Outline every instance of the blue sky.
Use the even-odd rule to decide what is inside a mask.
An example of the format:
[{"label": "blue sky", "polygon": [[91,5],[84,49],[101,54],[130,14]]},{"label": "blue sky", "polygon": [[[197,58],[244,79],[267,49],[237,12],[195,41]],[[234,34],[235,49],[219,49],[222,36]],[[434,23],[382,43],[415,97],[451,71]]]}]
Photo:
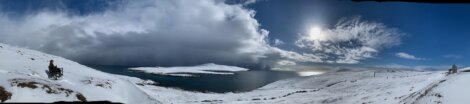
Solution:
[{"label": "blue sky", "polygon": [[[260,27],[270,30],[270,38],[277,38],[282,39],[287,44],[281,48],[288,49],[292,48],[297,33],[302,32],[311,24],[321,24],[327,27],[331,26],[339,19],[343,17],[360,16],[365,20],[376,21],[380,22],[388,26],[399,29],[407,34],[407,36],[402,37],[402,44],[398,46],[383,50],[375,59],[364,60],[364,64],[379,64],[390,63],[414,66],[415,65],[442,65],[453,64],[468,65],[468,56],[470,41],[466,40],[470,38],[469,20],[470,16],[470,4],[437,4],[417,3],[395,2],[355,2],[343,0],[296,0],[292,1],[272,0],[270,1],[262,1],[249,6],[257,11],[256,19],[263,25]],[[404,52],[413,55],[417,57],[426,58],[426,60],[414,60],[399,58],[395,54],[399,52]]]},{"label": "blue sky", "polygon": [[[210,63],[233,65],[255,69],[304,70],[321,70],[343,66],[367,67],[372,66],[397,66],[410,68],[425,67],[441,69],[452,64],[456,64],[460,66],[468,66],[470,47],[470,42],[465,40],[470,39],[470,4],[439,4],[392,2],[355,2],[344,0],[259,0],[255,2],[251,0],[232,1],[206,0],[183,1],[175,0],[150,0],[134,1],[118,0],[114,1],[96,0],[0,0],[0,37],[0,42],[38,50],[61,56],[86,64],[145,66],[180,66]],[[344,28],[338,28],[339,20],[345,20],[339,25],[348,26]],[[275,44],[276,39],[283,43]],[[382,33],[369,31],[384,31]],[[35,37],[33,39],[24,37]]]}]

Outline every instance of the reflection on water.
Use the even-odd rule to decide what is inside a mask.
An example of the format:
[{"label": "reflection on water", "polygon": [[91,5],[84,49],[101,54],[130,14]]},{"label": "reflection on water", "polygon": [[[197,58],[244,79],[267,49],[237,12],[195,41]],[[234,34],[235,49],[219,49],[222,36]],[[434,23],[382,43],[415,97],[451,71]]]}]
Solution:
[{"label": "reflection on water", "polygon": [[307,76],[318,75],[323,73],[325,72],[313,71],[301,71],[296,73],[300,76]]},{"label": "reflection on water", "polygon": [[311,75],[320,74],[319,72],[302,72],[278,71],[263,71],[257,70],[236,72],[234,75],[223,75],[201,74],[197,74],[198,77],[182,77],[161,75],[151,74],[141,72],[133,71],[128,70],[129,67],[115,66],[93,65],[88,65],[88,66],[104,72],[129,76],[136,77],[144,79],[152,80],[159,83],[159,86],[180,88],[186,90],[209,92],[241,92],[250,91],[261,87],[278,80],[295,77]]}]

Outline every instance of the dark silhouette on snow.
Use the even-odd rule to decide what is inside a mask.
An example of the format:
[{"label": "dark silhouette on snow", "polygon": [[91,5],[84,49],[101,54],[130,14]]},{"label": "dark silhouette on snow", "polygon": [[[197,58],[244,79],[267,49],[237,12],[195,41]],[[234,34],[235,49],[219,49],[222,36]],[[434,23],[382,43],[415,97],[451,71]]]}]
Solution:
[{"label": "dark silhouette on snow", "polygon": [[453,67],[450,69],[448,69],[448,74],[453,74],[457,73],[457,69],[458,69],[456,65],[455,64],[451,66]]},{"label": "dark silhouette on snow", "polygon": [[59,68],[53,64],[53,60],[50,60],[50,62],[48,68],[49,70],[45,72],[47,73],[49,78],[52,79],[56,80],[60,78],[61,76],[62,78],[63,72],[62,68]]}]

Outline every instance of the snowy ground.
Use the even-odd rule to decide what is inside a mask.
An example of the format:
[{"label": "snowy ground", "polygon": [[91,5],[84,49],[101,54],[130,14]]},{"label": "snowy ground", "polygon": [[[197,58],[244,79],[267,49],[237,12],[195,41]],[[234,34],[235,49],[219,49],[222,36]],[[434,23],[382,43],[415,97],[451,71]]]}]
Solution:
[{"label": "snowy ground", "polygon": [[211,63],[207,63],[209,64],[205,64],[196,66],[192,66],[186,67],[188,66],[174,67],[143,67],[129,68],[130,70],[141,71],[148,73],[157,74],[167,75],[178,76],[192,76],[192,74],[233,74],[233,72],[240,71],[247,71],[248,69],[238,67],[234,66],[219,65]]},{"label": "snowy ground", "polygon": [[408,100],[412,102],[412,103],[423,104],[468,104],[470,101],[468,94],[470,94],[470,89],[469,91],[470,85],[469,81],[470,79],[470,72],[463,72],[456,75],[451,75],[444,79],[442,79],[437,83],[432,84],[418,92],[414,93],[414,95],[410,96]]},{"label": "snowy ground", "polygon": [[[446,76],[443,71],[426,71],[422,72],[416,71],[390,70],[374,70],[331,72],[319,75],[281,80],[249,92],[237,93],[207,93],[184,91],[178,89],[155,86],[155,82],[142,80],[138,78],[119,75],[108,74],[79,64],[60,57],[46,54],[36,51],[8,46],[0,43],[0,101],[11,102],[44,102],[67,101],[78,101],[84,98],[88,101],[108,101],[134,104],[159,103],[169,104],[170,103],[180,104],[193,103],[216,103],[257,104],[261,103],[268,104],[295,104],[299,103],[318,104],[406,104],[414,103],[421,104],[437,103],[452,104],[470,103],[465,95],[470,93],[468,80],[470,80],[470,73],[462,73]],[[60,80],[49,80],[45,72],[50,59],[53,59],[58,66],[64,68],[64,77]]]},{"label": "snowy ground", "polygon": [[[174,90],[175,89],[152,86],[140,86],[140,88],[144,90],[155,98],[158,99],[165,103],[260,103],[273,104],[271,103],[282,104],[309,103],[314,104],[386,104],[398,104],[410,94],[428,86],[428,85],[446,77],[442,72],[428,72],[406,71],[400,71],[390,70],[388,71],[376,71],[376,77],[373,76],[374,71],[340,72],[327,73],[321,75],[306,77],[302,77],[278,81],[253,91],[242,93],[227,93],[223,94],[190,92]],[[133,79],[128,77],[122,76],[123,78],[127,78],[134,81],[138,81],[138,79]]]},{"label": "snowy ground", "polygon": [[[101,101],[105,100],[109,101],[135,104],[139,103],[151,104],[160,103],[152,98],[146,93],[141,90],[134,83],[119,78],[114,75],[98,71],[94,69],[84,66],[72,61],[59,57],[32,50],[13,47],[4,44],[0,44],[0,87],[2,87],[12,95],[4,102],[44,102],[67,101],[79,101],[80,96],[85,97],[87,101]],[[60,80],[50,80],[45,72],[48,68],[48,62],[52,59],[58,67],[62,67],[64,70],[64,77]]]}]

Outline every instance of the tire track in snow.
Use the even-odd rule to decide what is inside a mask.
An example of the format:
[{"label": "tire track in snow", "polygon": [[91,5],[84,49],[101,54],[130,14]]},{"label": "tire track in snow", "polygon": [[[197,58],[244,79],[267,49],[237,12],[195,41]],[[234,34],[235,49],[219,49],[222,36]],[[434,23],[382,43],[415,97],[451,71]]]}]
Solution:
[{"label": "tire track in snow", "polygon": [[427,96],[433,89],[434,88],[438,86],[440,86],[438,85],[446,81],[447,81],[448,77],[449,76],[445,77],[444,78],[432,83],[428,85],[422,89],[417,91],[410,94],[398,103],[403,104],[414,104],[418,103],[415,101],[418,101],[425,96]]}]

